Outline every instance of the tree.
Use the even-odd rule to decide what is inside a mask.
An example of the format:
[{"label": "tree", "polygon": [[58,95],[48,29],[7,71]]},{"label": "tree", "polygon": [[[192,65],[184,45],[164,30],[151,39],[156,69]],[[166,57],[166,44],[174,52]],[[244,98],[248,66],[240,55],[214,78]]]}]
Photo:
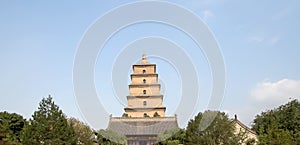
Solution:
[{"label": "tree", "polygon": [[265,144],[300,144],[300,103],[296,100],[292,100],[286,104],[282,105],[277,108],[263,112],[259,115],[256,116],[253,122],[253,127],[251,128],[257,132],[259,136],[259,140],[260,144],[264,145]]},{"label": "tree", "polygon": [[[205,111],[202,115],[201,111],[195,118],[190,120],[187,127],[186,134],[185,144],[188,145],[201,144],[220,145],[218,144],[229,145],[233,145],[238,144],[241,139],[239,136],[234,134],[234,128],[231,124],[231,122],[228,117],[224,112],[212,111]],[[216,115],[206,129],[202,130],[201,128],[200,130],[200,121],[208,121],[206,120],[201,120],[206,118],[202,117],[205,116],[213,116]]]},{"label": "tree", "polygon": [[29,120],[29,124],[25,126],[24,131],[22,135],[22,143],[25,144],[38,145],[42,144],[49,145],[72,144],[74,144],[73,145],[77,143],[77,138],[74,130],[72,126],[68,124],[66,117],[56,104],[53,101],[51,95],[50,97],[50,94],[48,98],[43,98],[41,102],[39,104],[38,110],[34,112],[33,116],[32,114],[32,119]]},{"label": "tree", "polygon": [[260,134],[259,137],[259,144],[262,145],[288,145],[295,144],[295,142],[293,142],[293,139],[289,131],[283,129],[279,129],[278,127],[278,123],[274,122],[271,122],[270,125],[269,129],[268,127],[265,134]]},{"label": "tree", "polygon": [[26,121],[22,116],[15,113],[9,113],[5,111],[6,112],[0,112],[0,142],[1,144],[6,142],[6,143],[14,145],[15,144],[20,144],[21,140],[20,138],[21,134],[21,130],[22,131],[24,126],[27,122]]},{"label": "tree", "polygon": [[98,143],[100,143],[102,145],[126,145],[127,143],[126,137],[125,136],[109,130],[104,130],[102,129],[98,131],[98,138],[97,136]]},{"label": "tree", "polygon": [[83,144],[84,145],[90,145],[92,144],[94,140],[93,137],[94,133],[92,129],[86,124],[75,118],[70,118],[69,117],[68,122],[74,129],[75,133],[77,137],[77,144],[79,145]]},{"label": "tree", "polygon": [[158,135],[158,140],[161,141],[157,144],[160,145],[173,145],[184,144],[185,142],[184,143],[185,137],[185,132],[184,130],[179,128],[175,128],[175,129],[165,131],[165,132]]}]

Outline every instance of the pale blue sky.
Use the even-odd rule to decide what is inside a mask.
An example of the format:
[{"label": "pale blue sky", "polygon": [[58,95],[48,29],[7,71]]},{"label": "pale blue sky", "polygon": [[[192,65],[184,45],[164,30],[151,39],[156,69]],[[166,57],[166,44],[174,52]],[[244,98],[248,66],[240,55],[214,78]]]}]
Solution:
[{"label": "pale blue sky", "polygon": [[[266,109],[270,109],[288,101],[289,96],[293,98],[300,98],[300,69],[299,65],[300,43],[299,39],[300,13],[299,8],[300,2],[296,0],[284,1],[262,0],[250,0],[246,1],[234,0],[194,0],[188,1],[178,0],[173,2],[194,12],[204,21],[214,34],[220,46],[225,61],[226,71],[226,90],[221,109],[227,112],[231,116],[236,113],[245,124],[249,125],[255,115]],[[56,102],[68,117],[76,117],[84,121],[77,108],[73,90],[72,73],[74,59],[77,47],[87,28],[100,17],[113,8],[132,1],[92,1],[86,2],[72,1],[29,1],[0,1],[0,8],[0,65],[1,69],[0,74],[0,110],[19,113],[28,119],[36,109],[41,98],[51,94]],[[97,90],[101,95],[100,99],[108,112],[119,117],[123,112],[123,105],[112,96],[114,96],[110,80],[112,66],[117,55],[129,43],[137,39],[149,36],[155,36],[166,37],[184,47],[184,51],[189,55],[197,69],[200,85],[200,100],[197,107],[197,111],[204,110],[209,99],[211,88],[211,79],[209,65],[199,48],[182,32],[166,25],[151,23],[142,23],[125,28],[112,37],[99,55],[95,70],[95,81]],[[176,70],[169,64],[157,58],[148,58],[152,62],[157,63],[157,70],[165,86],[165,100],[164,104],[167,108],[167,115],[173,115],[180,98],[180,81],[176,76]],[[121,90],[125,98],[128,92],[128,86],[124,86],[124,90]],[[95,129],[106,128],[105,120],[102,126],[96,126]],[[127,75],[132,72],[128,69]],[[94,119],[100,119],[96,115]]]}]

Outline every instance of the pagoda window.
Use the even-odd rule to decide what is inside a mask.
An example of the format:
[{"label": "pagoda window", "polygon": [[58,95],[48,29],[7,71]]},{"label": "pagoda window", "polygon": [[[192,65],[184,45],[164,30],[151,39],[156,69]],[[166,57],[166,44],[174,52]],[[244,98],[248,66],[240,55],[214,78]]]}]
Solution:
[{"label": "pagoda window", "polygon": [[147,105],[147,101],[143,101],[143,105],[146,106]]},{"label": "pagoda window", "polygon": [[143,79],[143,83],[145,84],[146,83],[146,79]]},{"label": "pagoda window", "polygon": [[147,73],[146,72],[146,70],[143,70],[143,74]]},{"label": "pagoda window", "polygon": [[144,113],[144,117],[149,117],[147,113]]},{"label": "pagoda window", "polygon": [[146,94],[146,90],[143,90],[143,94]]}]

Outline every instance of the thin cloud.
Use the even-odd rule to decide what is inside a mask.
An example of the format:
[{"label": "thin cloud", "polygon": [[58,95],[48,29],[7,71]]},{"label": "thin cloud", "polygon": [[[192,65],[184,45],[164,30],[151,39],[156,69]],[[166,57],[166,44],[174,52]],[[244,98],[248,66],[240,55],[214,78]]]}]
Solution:
[{"label": "thin cloud", "polygon": [[272,20],[277,21],[281,20],[288,16],[290,14],[291,10],[290,8],[287,8],[283,9],[280,11],[274,14],[271,18]]},{"label": "thin cloud", "polygon": [[262,36],[253,36],[248,39],[250,41],[248,42],[260,43],[264,41],[266,39]]},{"label": "thin cloud", "polygon": [[202,17],[204,21],[208,21],[210,18],[214,17],[214,15],[212,11],[208,10],[204,10],[202,13],[203,16]]},{"label": "thin cloud", "polygon": [[256,115],[257,115],[264,111],[268,110],[273,109],[290,101],[293,99],[300,99],[300,80],[284,79],[282,79],[277,81],[273,82],[267,80],[257,83],[254,87],[250,92],[249,98],[245,99],[248,100],[247,104],[249,104],[242,107],[241,107],[233,109],[232,108],[230,112],[228,112],[230,117],[232,118],[235,114],[237,114],[239,119],[244,123],[249,126],[251,126],[252,122]]},{"label": "thin cloud", "polygon": [[248,38],[248,42],[252,43],[261,44],[266,44],[272,46],[273,46],[279,42],[280,40],[280,36],[278,35],[267,36],[265,35],[254,35],[256,36],[252,36]]},{"label": "thin cloud", "polygon": [[291,99],[300,99],[300,80],[283,79],[276,82],[265,81],[257,84],[253,90],[251,91],[251,95],[256,102],[266,104],[267,106],[271,105],[275,105],[282,104],[286,102]]},{"label": "thin cloud", "polygon": [[280,37],[278,36],[271,36],[273,37],[269,38],[268,43],[273,46],[274,45],[278,43],[280,39]]}]

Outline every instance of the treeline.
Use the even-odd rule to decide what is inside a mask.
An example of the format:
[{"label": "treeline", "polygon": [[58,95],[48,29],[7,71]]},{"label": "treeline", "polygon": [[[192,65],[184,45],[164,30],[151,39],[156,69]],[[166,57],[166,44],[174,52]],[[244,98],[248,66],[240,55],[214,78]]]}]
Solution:
[{"label": "treeline", "polygon": [[[292,100],[286,104],[282,105],[277,108],[263,112],[259,115],[256,116],[252,124],[252,128],[257,134],[258,142],[252,139],[247,138],[245,132],[236,133],[232,124],[232,122],[224,112],[214,111],[206,111],[195,116],[195,118],[190,120],[186,129],[186,130],[179,129],[171,131],[167,131],[164,133],[159,135],[159,138],[163,141],[158,144],[163,145],[176,145],[180,144],[191,145],[201,144],[206,145],[221,145],[219,144],[228,145],[250,145],[254,144],[263,145],[300,145],[300,104],[298,100]],[[203,116],[210,114],[217,114],[209,126],[205,129],[201,131],[200,121],[206,121],[202,120]]]},{"label": "treeline", "polygon": [[[117,144],[108,140],[100,135],[105,133],[108,136],[116,136],[115,134],[105,130],[95,131],[86,124],[74,118],[67,118],[66,116],[53,101],[51,96],[42,99],[37,110],[33,114],[31,119],[27,120],[20,115],[16,114],[17,113],[0,112],[0,145],[42,145],[40,144],[49,145],[90,145],[95,143],[106,144]],[[125,137],[118,135],[117,137],[125,143]]]},{"label": "treeline", "polygon": [[[241,145],[243,144],[252,145],[256,143],[254,139],[247,139],[247,135],[246,132],[242,132],[236,133],[234,126],[231,119],[229,119],[227,115],[223,112],[215,111],[206,111],[203,113],[198,113],[195,118],[190,120],[186,129],[187,130],[180,129],[176,129],[171,131],[167,131],[164,133],[159,135],[159,139],[162,140],[158,145],[176,145],[180,144],[191,145],[199,145],[197,144],[206,145]],[[201,122],[206,122],[203,124],[199,123]],[[207,125],[204,124],[207,123]]]},{"label": "treeline", "polygon": [[[230,145],[238,145],[243,143],[247,145],[255,144],[264,145],[300,145],[300,104],[298,100],[292,100],[286,104],[282,105],[277,108],[263,112],[255,117],[252,125],[252,129],[257,132],[258,138],[258,142],[252,139],[247,139],[244,132],[236,133],[232,121],[224,112],[214,111],[206,111],[195,116],[195,118],[190,120],[186,129],[179,129],[170,130],[158,135],[159,145],[176,145],[180,144],[191,145],[199,144],[208,145],[217,144]],[[127,144],[125,136],[110,131],[102,130],[96,131],[92,129],[86,124],[74,118],[68,118],[53,101],[51,96],[48,97],[42,99],[37,110],[33,114],[31,119],[27,120],[20,115],[14,113],[0,112],[0,145],[38,145],[42,144],[51,145],[57,145],[61,144],[72,145],[88,145],[96,143],[107,145]],[[206,121],[202,119],[209,117],[211,115],[215,117],[208,126],[201,126],[200,122]]]},{"label": "treeline", "polygon": [[293,100],[288,103],[284,105],[282,105],[277,108],[263,112],[259,115],[256,116],[253,122],[253,130],[257,132],[259,136],[258,135],[259,139],[261,145],[300,145],[300,105],[299,101],[295,100]]}]

